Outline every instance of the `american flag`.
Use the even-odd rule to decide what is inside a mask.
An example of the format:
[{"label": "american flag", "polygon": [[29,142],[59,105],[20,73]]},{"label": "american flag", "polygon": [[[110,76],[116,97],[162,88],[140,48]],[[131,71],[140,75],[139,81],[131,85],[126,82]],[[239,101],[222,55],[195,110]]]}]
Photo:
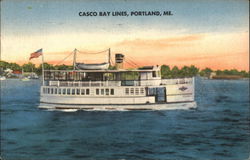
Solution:
[{"label": "american flag", "polygon": [[38,58],[41,54],[42,56],[42,48],[40,49],[35,52],[31,53],[29,60],[31,60],[33,58]]}]

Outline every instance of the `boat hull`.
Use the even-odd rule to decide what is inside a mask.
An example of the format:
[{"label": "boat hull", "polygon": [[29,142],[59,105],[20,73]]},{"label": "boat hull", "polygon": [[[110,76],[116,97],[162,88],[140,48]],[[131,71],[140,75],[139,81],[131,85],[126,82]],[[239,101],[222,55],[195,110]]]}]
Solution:
[{"label": "boat hull", "polygon": [[83,110],[90,111],[123,111],[142,110],[174,110],[179,109],[183,110],[188,109],[193,109],[197,107],[196,102],[192,101],[194,102],[190,102],[172,103],[152,104],[132,104],[134,105],[129,104],[125,104],[121,105],[122,104],[100,105],[90,105],[92,104],[86,105],[79,105],[75,104],[75,105],[56,104],[44,103],[40,103],[39,108],[42,109],[52,110],[71,111]]}]

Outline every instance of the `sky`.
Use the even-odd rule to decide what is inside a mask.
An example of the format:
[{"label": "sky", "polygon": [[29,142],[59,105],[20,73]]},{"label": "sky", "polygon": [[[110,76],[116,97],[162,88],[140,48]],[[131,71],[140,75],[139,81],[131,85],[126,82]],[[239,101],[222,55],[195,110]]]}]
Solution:
[{"label": "sky", "polygon": [[[113,62],[115,53],[120,53],[124,54],[127,60],[133,60],[138,66],[149,65],[160,65],[165,64],[172,67],[176,65],[178,67],[194,65],[200,68],[208,67],[214,69],[228,69],[249,70],[249,2],[246,0],[174,0],[103,0],[55,0],[51,1],[47,0],[1,0],[1,60],[21,64],[28,63],[30,54],[38,49],[43,48],[44,60],[49,63],[58,64],[60,62],[76,48],[85,53],[93,53],[111,48]],[[128,13],[136,11],[171,11],[173,16],[79,16],[79,12],[108,12],[125,11]],[[77,62],[93,63],[102,62],[107,60],[107,53],[99,54],[83,54],[77,54]],[[72,64],[72,55],[62,63],[68,64]],[[31,62],[37,64],[41,63],[41,58],[31,59]]]}]

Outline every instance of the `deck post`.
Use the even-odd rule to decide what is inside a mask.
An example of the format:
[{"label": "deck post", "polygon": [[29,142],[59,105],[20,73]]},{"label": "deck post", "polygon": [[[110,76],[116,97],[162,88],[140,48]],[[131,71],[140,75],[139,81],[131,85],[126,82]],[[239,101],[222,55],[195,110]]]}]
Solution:
[{"label": "deck post", "polygon": [[42,81],[43,87],[45,85],[44,74],[44,56],[42,52]]}]

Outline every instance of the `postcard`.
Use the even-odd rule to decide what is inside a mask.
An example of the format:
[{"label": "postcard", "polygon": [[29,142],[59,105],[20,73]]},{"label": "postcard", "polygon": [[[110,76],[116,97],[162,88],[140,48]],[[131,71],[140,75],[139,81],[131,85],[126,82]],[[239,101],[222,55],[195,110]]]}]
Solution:
[{"label": "postcard", "polygon": [[222,159],[248,160],[250,151],[249,104],[249,0],[212,0],[208,1],[192,0],[85,0],[1,0],[1,54],[0,58],[1,110],[1,136],[0,159],[6,160],[25,159],[29,160],[46,159],[50,160],[57,159],[73,160],[78,159],[112,159],[116,160],[143,159],[162,160],[171,159],[195,159],[199,160]]}]

